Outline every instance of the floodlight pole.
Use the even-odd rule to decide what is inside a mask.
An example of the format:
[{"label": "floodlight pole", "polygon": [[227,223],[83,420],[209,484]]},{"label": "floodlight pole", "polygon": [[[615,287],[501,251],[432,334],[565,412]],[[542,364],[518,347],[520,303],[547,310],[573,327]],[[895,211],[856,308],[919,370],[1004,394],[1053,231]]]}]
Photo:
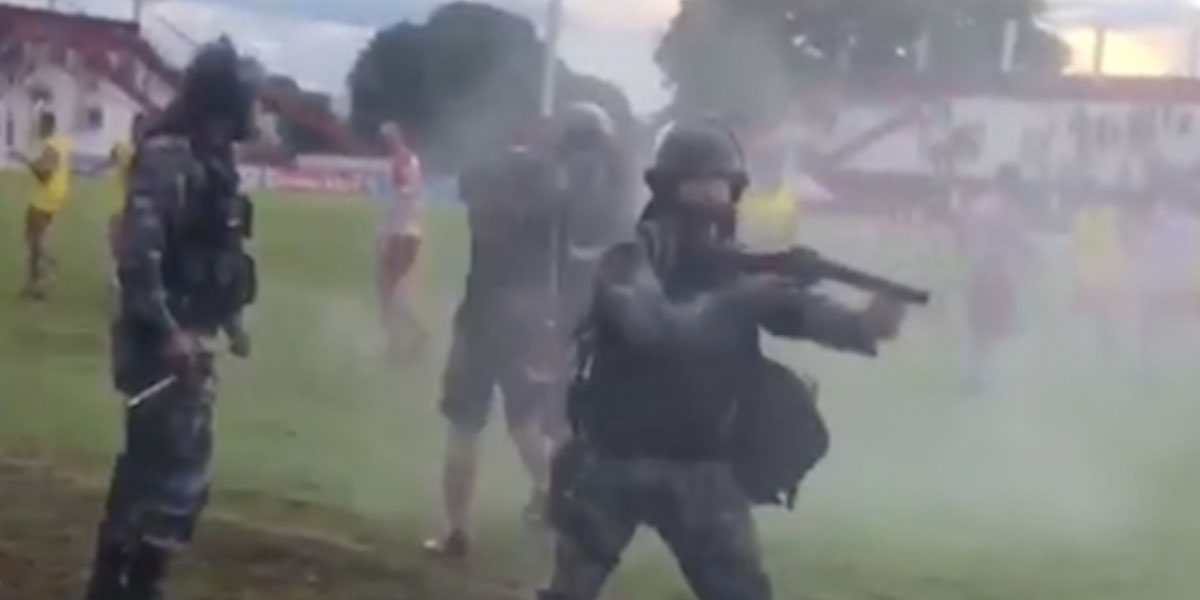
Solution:
[{"label": "floodlight pole", "polygon": [[[558,46],[561,30],[563,4],[564,0],[548,0],[544,35],[545,39],[544,58],[541,86],[540,105],[540,115],[544,121],[548,121],[554,114]],[[554,336],[558,334],[561,300],[561,267],[566,223],[565,206],[560,203],[556,203],[549,233],[549,288],[551,304],[548,324]],[[556,377],[562,374],[554,373]]]},{"label": "floodlight pole", "polygon": [[548,117],[552,115],[554,107],[559,38],[561,33],[563,0],[548,0],[545,27],[545,46],[544,59],[541,83],[540,112],[542,117]]},{"label": "floodlight pole", "polygon": [[1092,63],[1093,74],[1097,76],[1103,76],[1106,56],[1107,32],[1107,28],[1103,26],[1097,26],[1094,31],[1094,41]]}]

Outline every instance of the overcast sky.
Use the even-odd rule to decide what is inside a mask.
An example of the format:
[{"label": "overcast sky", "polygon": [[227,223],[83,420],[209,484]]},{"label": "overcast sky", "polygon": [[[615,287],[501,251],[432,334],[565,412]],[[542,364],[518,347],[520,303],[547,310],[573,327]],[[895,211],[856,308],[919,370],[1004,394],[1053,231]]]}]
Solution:
[{"label": "overcast sky", "polygon": [[[345,76],[360,51],[376,30],[402,20],[423,20],[433,8],[448,0],[157,0],[147,4],[146,34],[172,61],[186,60],[188,46],[173,30],[181,30],[199,42],[227,32],[244,48],[275,70],[292,75],[304,85],[343,94]],[[577,70],[600,76],[622,86],[640,112],[660,107],[667,99],[658,70],[651,60],[656,41],[677,9],[679,0],[566,0],[566,14],[561,50],[563,58]],[[85,12],[107,16],[132,15],[133,0],[56,0],[61,8],[82,7]],[[540,27],[544,18],[545,0],[484,0],[530,17]],[[46,6],[50,0],[0,0],[9,3]]]},{"label": "overcast sky", "polygon": [[[423,19],[441,0],[157,0],[148,7],[147,35],[175,61],[186,59],[187,47],[165,22],[201,41],[227,32],[244,48],[275,70],[292,75],[305,85],[338,94],[343,93],[346,73],[374,30],[404,19]],[[566,0],[567,18],[562,40],[562,56],[575,69],[598,75],[621,85],[641,113],[662,106],[667,97],[652,56],[657,40],[678,8],[679,0]],[[1179,9],[1200,0],[1050,0],[1057,8],[1054,19],[1067,30],[1067,38],[1076,49],[1076,68],[1088,66],[1090,35],[1069,27],[1084,22],[1106,21],[1123,26],[1162,26],[1181,22]],[[1108,68],[1115,71],[1157,73],[1178,67],[1178,38],[1159,30],[1110,36]],[[132,0],[57,0],[60,6],[84,7],[86,11],[113,16],[132,14]],[[546,0],[487,0],[525,15],[541,25]],[[6,0],[13,3],[43,5],[51,0]]]}]

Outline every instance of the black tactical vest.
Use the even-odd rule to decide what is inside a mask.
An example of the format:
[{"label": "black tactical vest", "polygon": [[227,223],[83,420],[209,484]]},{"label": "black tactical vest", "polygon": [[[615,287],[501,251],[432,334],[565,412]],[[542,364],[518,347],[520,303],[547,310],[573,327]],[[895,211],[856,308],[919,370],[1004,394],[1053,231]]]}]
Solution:
[{"label": "black tactical vest", "polygon": [[203,329],[216,328],[233,318],[244,307],[254,301],[257,293],[255,260],[246,252],[245,243],[253,233],[253,210],[248,198],[239,192],[239,180],[235,165],[229,160],[197,159],[178,210],[168,228],[167,251],[164,256],[163,275],[173,313],[183,325]]}]

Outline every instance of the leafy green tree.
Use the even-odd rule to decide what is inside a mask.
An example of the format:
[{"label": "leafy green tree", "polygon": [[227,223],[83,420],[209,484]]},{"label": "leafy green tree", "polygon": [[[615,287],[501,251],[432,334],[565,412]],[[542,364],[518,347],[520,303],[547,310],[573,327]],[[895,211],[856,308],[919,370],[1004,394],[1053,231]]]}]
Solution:
[{"label": "leafy green tree", "polygon": [[[491,6],[458,1],[436,10],[425,24],[399,23],[379,32],[360,55],[349,78],[351,97],[351,124],[362,140],[376,139],[380,123],[394,119],[422,153],[429,169],[453,171],[480,153],[511,142],[517,134],[530,130],[538,122],[540,81],[544,47],[531,21]],[[559,103],[586,99],[606,107],[624,133],[637,128],[628,100],[617,87],[595,78],[576,74],[561,63],[557,65]]]},{"label": "leafy green tree", "polygon": [[1044,7],[1041,0],[683,0],[681,11],[672,22],[657,51],[656,60],[675,91],[671,112],[677,114],[699,111],[772,117],[786,106],[788,98],[806,86],[835,79],[849,85],[916,73],[920,55],[926,58],[924,77],[951,82],[988,82],[1002,79],[1000,62],[1007,23],[1016,22],[1018,33],[1013,75],[1060,73],[1070,56],[1062,41],[1037,26],[1035,19]]}]

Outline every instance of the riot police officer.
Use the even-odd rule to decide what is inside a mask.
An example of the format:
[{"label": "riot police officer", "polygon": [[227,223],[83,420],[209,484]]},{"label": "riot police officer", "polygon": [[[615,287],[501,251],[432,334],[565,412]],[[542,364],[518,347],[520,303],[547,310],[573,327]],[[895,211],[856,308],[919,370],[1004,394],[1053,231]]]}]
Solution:
[{"label": "riot police officer", "polygon": [[[558,345],[554,351],[555,356],[565,356],[571,333],[585,313],[590,301],[596,269],[603,253],[614,244],[626,238],[637,217],[628,157],[619,139],[613,119],[601,106],[590,102],[576,102],[566,106],[555,116],[553,141],[547,149],[546,165],[555,170],[555,254],[553,290],[557,295],[557,313],[553,316]],[[566,365],[560,364],[551,403],[546,412],[547,429],[556,445],[568,436],[562,401],[564,388],[568,378]]]},{"label": "riot police officer", "polygon": [[598,260],[604,251],[628,235],[629,229],[636,217],[627,165],[612,118],[602,107],[590,102],[580,102],[566,106],[556,118],[557,133],[552,149],[552,162],[557,169],[559,182],[558,201],[561,241],[559,270],[562,299],[563,321],[573,323],[580,317],[588,302]]},{"label": "riot police officer", "polygon": [[601,260],[591,311],[578,343],[579,371],[570,391],[569,412],[576,436],[554,457],[549,514],[559,534],[553,577],[541,600],[593,600],[640,524],[654,527],[675,555],[688,582],[701,600],[767,600],[771,595],[769,581],[762,568],[748,494],[734,474],[730,457],[731,428],[740,404],[756,401],[745,393],[748,372],[756,372],[763,359],[759,346],[759,327],[781,335],[806,338],[836,349],[871,354],[879,341],[895,335],[901,315],[897,305],[879,298],[863,311],[844,308],[774,274],[749,276],[728,270],[716,251],[731,243],[736,227],[734,208],[747,183],[740,148],[732,134],[715,121],[678,124],[661,141],[655,164],[645,177],[653,195],[637,228],[636,241],[612,247]]},{"label": "riot police officer", "polygon": [[147,132],[137,150],[130,176],[117,261],[121,291],[120,304],[111,329],[114,385],[126,398],[124,445],[114,468],[86,600],[147,600],[159,597],[171,552],[189,542],[208,494],[213,392],[212,352],[207,344],[222,331],[229,337],[233,353],[244,356],[249,352],[248,340],[240,325],[239,313],[255,296],[254,266],[242,243],[250,235],[251,206],[240,193],[233,145],[251,134],[254,89],[232,44],[224,38],[202,47],[184,73],[179,94]]}]

